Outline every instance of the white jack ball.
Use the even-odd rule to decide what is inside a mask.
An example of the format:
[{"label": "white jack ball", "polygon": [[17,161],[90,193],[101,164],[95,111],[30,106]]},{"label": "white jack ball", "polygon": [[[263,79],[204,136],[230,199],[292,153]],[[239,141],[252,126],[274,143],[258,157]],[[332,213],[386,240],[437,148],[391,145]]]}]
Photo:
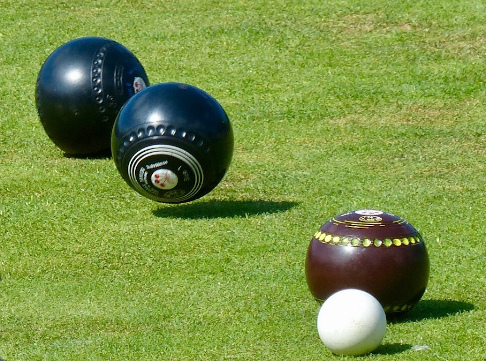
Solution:
[{"label": "white jack ball", "polygon": [[322,305],[317,318],[317,327],[320,338],[326,347],[335,354],[340,355],[361,355],[369,353],[376,349],[381,344],[386,332],[386,316],[382,306],[375,297],[368,293],[357,289],[346,289],[335,293],[328,298]]}]

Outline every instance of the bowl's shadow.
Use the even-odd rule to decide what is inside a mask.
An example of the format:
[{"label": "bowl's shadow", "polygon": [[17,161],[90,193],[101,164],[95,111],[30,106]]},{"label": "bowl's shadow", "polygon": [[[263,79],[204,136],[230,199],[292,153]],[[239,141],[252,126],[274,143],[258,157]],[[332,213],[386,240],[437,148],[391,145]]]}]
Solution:
[{"label": "bowl's shadow", "polygon": [[64,152],[63,151],[63,155],[65,158],[72,159],[84,159],[88,160],[103,159],[108,159],[112,158],[111,150],[107,149],[109,150],[103,150],[95,153],[85,154],[72,154]]},{"label": "bowl's shadow", "polygon": [[165,205],[160,207],[153,211],[154,215],[161,218],[205,219],[246,217],[265,214],[279,213],[287,211],[297,205],[297,203],[284,201],[279,202],[262,200],[231,200],[219,201],[212,201],[188,203],[173,205]]},{"label": "bowl's shadow", "polygon": [[[401,323],[421,321],[423,320],[445,318],[457,314],[470,311],[474,309],[474,305],[469,303],[451,300],[421,300],[414,308],[405,314],[388,319],[388,323]],[[393,343],[391,344],[382,344],[371,354],[388,355],[398,354],[412,349],[412,345],[406,344]]]},{"label": "bowl's shadow", "polygon": [[421,300],[415,307],[408,312],[400,316],[390,319],[389,322],[394,323],[414,322],[429,319],[435,319],[448,317],[452,315],[470,311],[475,308],[473,304],[465,302],[450,300]]}]

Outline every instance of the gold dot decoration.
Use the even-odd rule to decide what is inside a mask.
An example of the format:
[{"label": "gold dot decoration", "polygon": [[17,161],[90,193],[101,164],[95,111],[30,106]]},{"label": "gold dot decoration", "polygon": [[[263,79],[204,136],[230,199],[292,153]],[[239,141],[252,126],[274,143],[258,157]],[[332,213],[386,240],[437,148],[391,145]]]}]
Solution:
[{"label": "gold dot decoration", "polygon": [[368,248],[373,247],[379,248],[380,247],[397,247],[418,245],[424,241],[419,234],[407,237],[390,239],[391,238],[379,239],[362,238],[336,235],[326,233],[319,230],[314,235],[315,239],[322,243],[341,246],[362,247]]},{"label": "gold dot decoration", "polygon": [[414,305],[405,304],[403,305],[395,305],[391,306],[391,305],[384,306],[384,309],[385,313],[389,314],[394,313],[399,313],[407,311],[411,309]]}]

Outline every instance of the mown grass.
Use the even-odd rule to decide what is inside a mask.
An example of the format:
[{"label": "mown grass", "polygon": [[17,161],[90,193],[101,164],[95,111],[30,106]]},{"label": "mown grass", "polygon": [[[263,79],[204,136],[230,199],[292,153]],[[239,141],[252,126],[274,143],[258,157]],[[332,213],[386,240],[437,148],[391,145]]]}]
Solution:
[{"label": "mown grass", "polygon": [[[311,1],[292,2],[278,1],[97,1],[45,2],[1,0],[0,29],[0,355],[3,360],[290,360],[351,359],[332,356],[320,342],[315,326],[318,306],[307,289],[304,274],[305,251],[315,230],[335,214],[359,208],[376,208],[402,215],[420,230],[426,241],[432,263],[429,287],[421,303],[402,320],[389,323],[383,346],[362,360],[483,360],[486,356],[485,306],[485,144],[485,5],[480,1]],[[235,131],[235,156],[228,175],[214,191],[196,202],[180,205],[157,204],[135,194],[122,180],[110,158],[80,159],[66,157],[48,140],[38,120],[34,102],[35,79],[44,60],[56,47],[73,38],[90,35],[104,36],[120,42],[133,51],[144,65],[152,83],[180,80],[200,87],[218,99],[229,115]]]}]

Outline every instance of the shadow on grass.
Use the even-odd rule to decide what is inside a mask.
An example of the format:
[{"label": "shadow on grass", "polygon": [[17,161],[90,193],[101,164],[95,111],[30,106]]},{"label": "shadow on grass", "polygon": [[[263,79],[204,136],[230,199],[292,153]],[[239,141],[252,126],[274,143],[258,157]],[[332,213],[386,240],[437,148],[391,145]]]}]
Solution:
[{"label": "shadow on grass", "polygon": [[389,320],[392,323],[399,323],[420,321],[422,320],[443,318],[460,313],[472,311],[474,309],[474,305],[469,303],[451,300],[421,300],[413,309],[403,315]]},{"label": "shadow on grass", "polygon": [[395,343],[391,343],[389,344],[384,344],[380,345],[377,349],[372,352],[373,355],[392,355],[401,353],[410,350],[412,347],[412,345],[406,344]]},{"label": "shadow on grass", "polygon": [[156,217],[167,218],[205,219],[221,218],[246,217],[251,216],[284,212],[296,206],[296,202],[279,202],[260,200],[248,200],[236,201],[229,200],[225,201],[214,201],[190,203],[160,207],[152,212]]},{"label": "shadow on grass", "polygon": [[112,157],[111,150],[104,150],[102,151],[90,154],[84,154],[78,155],[80,154],[73,154],[65,153],[64,151],[63,155],[65,158],[72,159],[85,159],[89,160],[102,159],[108,159]]}]

